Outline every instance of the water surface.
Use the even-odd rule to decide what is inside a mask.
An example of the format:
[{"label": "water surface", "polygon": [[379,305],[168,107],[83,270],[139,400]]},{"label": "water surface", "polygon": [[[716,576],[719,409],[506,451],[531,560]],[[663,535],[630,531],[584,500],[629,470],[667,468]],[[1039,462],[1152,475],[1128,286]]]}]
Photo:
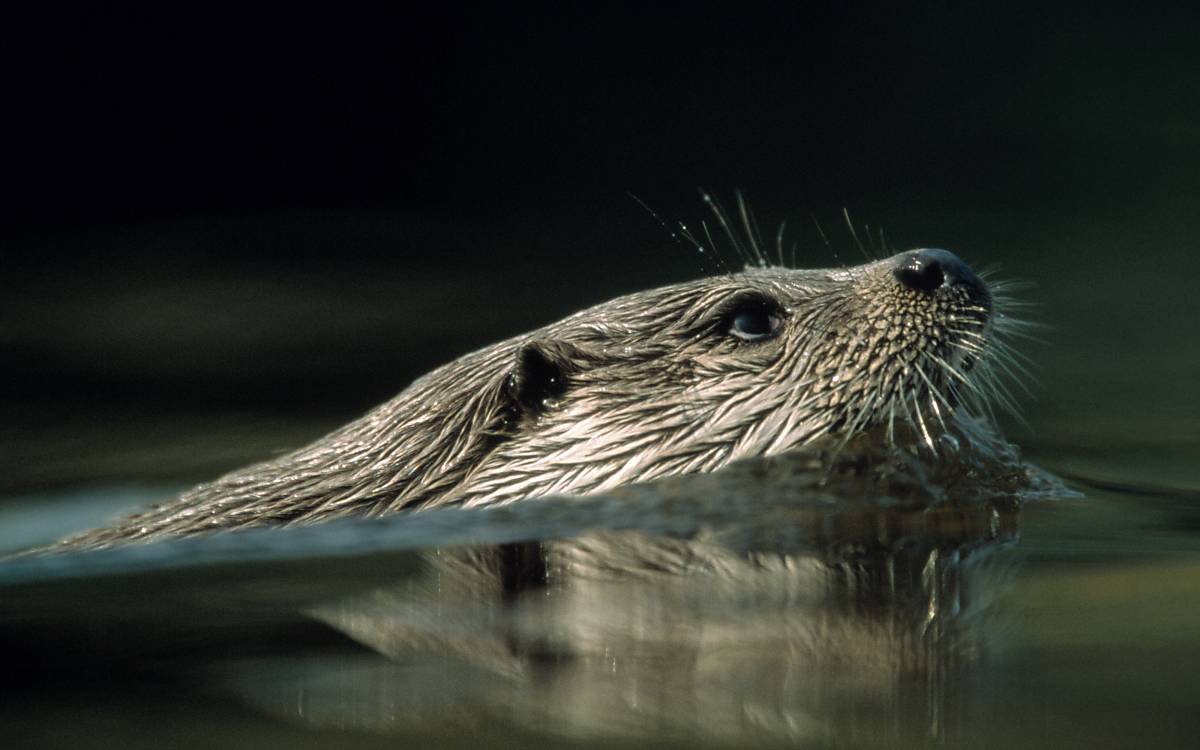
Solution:
[{"label": "water surface", "polygon": [[[204,746],[216,740],[247,746],[374,746],[396,741],[455,746],[497,741],[616,746],[773,746],[1126,747],[1149,739],[1181,747],[1200,729],[1192,676],[1200,665],[1194,603],[1200,592],[1200,514],[1188,492],[1076,480],[1086,497],[959,497],[932,503],[904,498],[839,498],[769,467],[724,477],[698,477],[586,499],[550,498],[497,509],[444,509],[415,516],[236,534],[56,558],[13,561],[0,568],[0,631],[20,666],[8,671],[1,723],[18,745],[152,746],[168,738],[178,746]],[[88,506],[77,497],[59,496],[59,510]]]}]

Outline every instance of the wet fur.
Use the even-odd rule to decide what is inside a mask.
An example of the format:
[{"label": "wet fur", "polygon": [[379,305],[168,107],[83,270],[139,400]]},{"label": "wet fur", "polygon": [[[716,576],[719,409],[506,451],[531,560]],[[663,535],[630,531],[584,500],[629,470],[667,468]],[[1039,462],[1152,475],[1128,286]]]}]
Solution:
[{"label": "wet fur", "polygon": [[[961,401],[986,402],[994,376],[972,377],[967,372],[989,362],[994,313],[992,295],[951,288],[925,294],[903,287],[891,273],[902,255],[847,269],[823,270],[756,268],[620,297],[543,328],[474,352],[427,374],[391,400],[356,421],[294,453],[242,469],[117,524],[65,540],[64,548],[88,548],[163,536],[260,525],[319,521],[349,514],[378,514],[450,504],[472,506],[546,494],[595,492],[629,482],[715,469],[741,457],[776,454],[824,438],[848,437],[874,427],[894,440],[897,426],[910,427],[929,447]],[[772,304],[782,321],[778,336],[762,341],[745,342],[730,334],[730,317],[746,305]]]}]

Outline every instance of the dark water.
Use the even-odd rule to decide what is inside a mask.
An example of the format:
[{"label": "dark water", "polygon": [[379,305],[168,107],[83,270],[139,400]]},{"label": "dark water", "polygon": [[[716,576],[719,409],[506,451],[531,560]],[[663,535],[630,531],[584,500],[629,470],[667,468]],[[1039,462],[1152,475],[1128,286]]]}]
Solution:
[{"label": "dark water", "polygon": [[[1020,394],[1027,425],[1006,425],[1027,458],[1066,479],[1084,498],[1029,498],[1020,503],[966,497],[929,509],[773,492],[754,478],[715,494],[705,485],[667,505],[654,496],[536,504],[505,512],[435,513],[413,519],[186,542],[141,550],[0,566],[0,637],[10,658],[0,683],[0,734],[10,747],[295,747],[429,745],[940,747],[1191,747],[1200,729],[1200,427],[1200,351],[1191,299],[1164,282],[1164,262],[1182,279],[1196,270],[1191,240],[1200,230],[1183,212],[1174,224],[1076,222],[1061,230],[1043,220],[1023,239],[1004,218],[943,217],[925,203],[906,208],[978,266],[999,261],[1010,275],[1034,281],[1027,316],[1047,324],[1025,348],[1037,365],[1031,395]],[[32,284],[23,304],[42,313],[37,334],[68,352],[112,352],[88,366],[108,368],[110,381],[146,384],[142,397],[116,396],[62,413],[33,404],[7,424],[0,548],[8,551],[90,525],[245,461],[299,444],[396,390],[403,360],[420,369],[459,350],[545,321],[549,308],[609,290],[521,286],[519,268],[495,269],[516,299],[544,295],[536,309],[515,303],[482,311],[455,304],[496,294],[486,273],[448,274],[434,294],[435,261],[426,272],[348,284],[301,274],[279,277],[270,296],[244,280],[148,280],[133,290],[100,282],[102,303]],[[273,377],[284,391],[286,407],[221,411],[222,391],[187,409],[161,395],[189,384],[234,382],[265,404]],[[260,319],[260,328],[238,332],[220,319],[194,324],[200,310],[236,307],[229,320]],[[448,313],[446,335],[434,346],[426,336],[431,309]],[[550,253],[541,257],[550,276],[569,280],[571,260]],[[1156,264],[1130,262],[1126,247],[1158,247]],[[613,270],[642,287],[653,266]],[[239,356],[269,340],[271,358],[241,360]],[[339,376],[339,352],[368,352]],[[101,308],[109,327],[86,325]],[[223,361],[246,369],[218,374]]]},{"label": "dark water", "polygon": [[[546,499],[498,509],[433,511],[419,516],[245,533],[89,554],[7,562],[0,570],[0,631],[11,656],[0,723],[13,747],[66,746],[379,746],[399,742],[446,746],[543,743],[589,746],[1071,747],[1188,746],[1200,726],[1193,675],[1200,666],[1200,622],[1194,615],[1200,584],[1200,510],[1190,492],[1134,482],[1125,487],[1083,478],[1094,468],[1079,460],[1081,498],[1069,492],[927,501],[854,499],[790,478],[786,463],[628,490],[595,499]],[[8,505],[6,545],[55,532],[34,527],[52,507],[60,526],[91,523],[97,491],[25,500],[42,515]],[[138,499],[129,487],[115,487],[109,504]]]},{"label": "dark water", "polygon": [[[1126,263],[1122,249],[1138,229],[1113,225],[1070,242],[1050,232],[1005,253],[1005,223],[939,222],[947,237],[983,236],[980,266],[994,257],[1036,285],[1022,294],[1037,304],[1027,315],[1048,324],[1026,348],[1038,365],[1032,394],[1021,396],[1028,424],[1007,426],[1026,457],[1065,478],[1083,498],[969,499],[926,509],[775,492],[758,478],[735,481],[733,492],[700,485],[685,498],[627,497],[570,503],[550,500],[521,510],[431,513],[420,518],[184,542],[139,550],[0,566],[0,636],[11,658],[0,685],[0,734],[11,747],[203,747],[218,743],[249,747],[556,745],[570,746],[1053,747],[1191,747],[1200,729],[1200,651],[1199,350],[1189,299],[1161,293],[1161,269]],[[258,409],[235,414],[113,399],[60,418],[30,405],[26,424],[49,423],[8,435],[7,498],[0,508],[0,549],[11,550],[90,525],[244,461],[294,445],[349,416],[344,409]],[[110,317],[135,323],[147,309],[172,310],[182,328],[210,293],[241,301],[247,315],[276,306],[318,318],[320,300],[349,299],[343,318],[299,337],[317,347],[363,330],[354,347],[378,352],[386,339],[421,341],[425,312],[446,300],[403,294],[425,278],[379,280],[344,296],[338,283],[294,275],[264,300],[221,284],[160,286],[150,302],[112,292]],[[161,383],[165,366],[189,373],[220,353],[138,359],[116,323],[103,336],[118,357],[105,365],[130,382]],[[274,320],[230,340],[220,325],[201,335],[230,349],[267,336],[286,371],[302,353]],[[99,346],[80,316],[89,309],[64,297],[52,308],[61,324],[44,335]],[[531,311],[509,306],[454,325],[519,329]],[[487,279],[449,276],[450,298],[478,296]],[[1185,234],[1159,233],[1155,238],[1188,269]],[[363,407],[396,388],[364,378]],[[153,322],[164,338],[149,341],[172,352],[170,320]],[[395,372],[391,358],[356,364]],[[375,307],[388,311],[387,322],[365,325]],[[1089,265],[1063,260],[1086,252],[1098,259]],[[450,336],[442,347],[470,346]]]}]

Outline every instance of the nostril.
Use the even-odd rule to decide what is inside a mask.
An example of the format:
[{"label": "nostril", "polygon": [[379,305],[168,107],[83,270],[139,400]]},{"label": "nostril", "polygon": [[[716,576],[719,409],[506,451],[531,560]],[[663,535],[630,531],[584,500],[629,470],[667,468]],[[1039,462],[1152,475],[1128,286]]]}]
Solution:
[{"label": "nostril", "polygon": [[984,288],[983,284],[969,267],[955,255],[949,251],[938,249],[920,249],[903,255],[894,269],[894,276],[904,286],[915,291],[932,292],[943,286],[949,287],[959,285],[980,289]]},{"label": "nostril", "polygon": [[936,260],[922,260],[919,255],[913,255],[903,264],[897,267],[894,272],[897,279],[902,285],[917,291],[931,292],[943,285],[945,278],[941,264]]}]

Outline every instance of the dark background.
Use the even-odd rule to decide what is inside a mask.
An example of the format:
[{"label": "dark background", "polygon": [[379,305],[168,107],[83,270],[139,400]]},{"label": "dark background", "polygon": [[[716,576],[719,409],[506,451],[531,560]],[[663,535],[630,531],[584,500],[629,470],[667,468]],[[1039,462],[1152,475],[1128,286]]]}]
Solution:
[{"label": "dark background", "polygon": [[[704,220],[701,186],[729,201],[743,189],[769,234],[787,218],[803,266],[857,263],[861,257],[839,222],[844,207],[858,224],[884,228],[894,247],[941,246],[1035,285],[1024,293],[1046,328],[1030,352],[1040,367],[1017,439],[1049,464],[1070,464],[1061,447],[1104,456],[1099,434],[1123,433],[1163,472],[1197,450],[1199,354],[1194,306],[1200,188],[1200,17],[1191,10],[999,4],[711,6],[670,2],[651,9],[580,4],[420,7],[385,14],[343,9],[110,11],[61,9],[7,18],[4,25],[0,259],[0,346],[7,385],[0,392],[0,490],[12,492],[113,478],[197,478],[308,440],[399,391],[412,377],[474,347],[535,327],[616,294],[696,276],[706,270],[698,253],[672,237],[629,193],[670,222]],[[813,230],[814,217],[832,237],[830,249]]]}]

